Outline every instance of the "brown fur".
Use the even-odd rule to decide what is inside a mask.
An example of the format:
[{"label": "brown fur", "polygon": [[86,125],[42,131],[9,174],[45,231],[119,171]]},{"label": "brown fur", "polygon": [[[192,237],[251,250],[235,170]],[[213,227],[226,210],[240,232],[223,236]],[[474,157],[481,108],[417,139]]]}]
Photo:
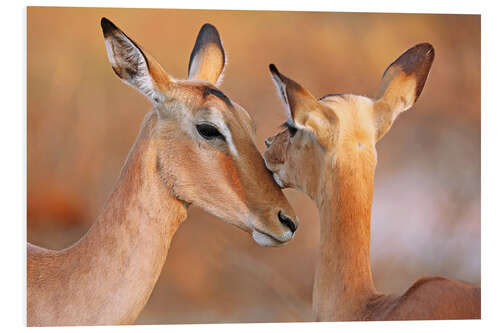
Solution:
[{"label": "brown fur", "polygon": [[[397,115],[412,106],[418,97],[426,80],[434,54],[431,44],[419,44],[406,52],[386,70],[379,91],[377,100],[373,101],[365,97],[352,95],[331,95],[316,101],[294,82],[293,89],[284,89],[294,97],[284,96],[285,103],[291,100],[295,101],[290,113],[293,117],[290,121],[299,129],[292,138],[290,130],[286,130],[267,140],[269,146],[265,153],[266,165],[279,179],[285,187],[294,187],[302,190],[315,201],[320,213],[320,256],[315,278],[313,297],[313,310],[318,321],[388,320],[447,319],[465,319],[480,318],[481,298],[479,286],[440,277],[425,277],[418,280],[402,296],[384,295],[377,292],[373,283],[369,258],[370,224],[374,174],[377,158],[375,143],[388,131]],[[285,85],[291,81],[275,70],[271,70],[274,79]],[[304,126],[311,115],[323,121],[316,127]],[[306,102],[297,103],[296,100],[306,98]],[[293,91],[302,91],[298,95]]]},{"label": "brown fur", "polygon": [[[86,235],[74,245],[61,251],[44,249],[28,243],[27,256],[27,326],[88,325],[132,324],[146,303],[162,269],[173,235],[186,217],[188,204],[195,204],[212,214],[249,232],[259,231],[263,236],[253,238],[262,245],[280,245],[292,239],[293,231],[278,219],[278,211],[294,219],[294,213],[283,194],[266,169],[263,160],[254,143],[252,120],[246,111],[235,103],[227,103],[214,94],[203,94],[208,89],[215,90],[216,77],[211,77],[215,82],[195,80],[182,81],[171,79],[155,60],[131,41],[112,23],[103,18],[102,24],[113,67],[118,76],[151,99],[156,107],[146,117],[138,137],[128,156],[120,176],[101,213]],[[232,139],[205,140],[196,130],[197,123],[211,121],[229,129]],[[221,49],[216,52],[203,53],[200,60],[190,73],[214,73],[205,66],[220,66]],[[235,148],[230,149],[228,140]]]}]

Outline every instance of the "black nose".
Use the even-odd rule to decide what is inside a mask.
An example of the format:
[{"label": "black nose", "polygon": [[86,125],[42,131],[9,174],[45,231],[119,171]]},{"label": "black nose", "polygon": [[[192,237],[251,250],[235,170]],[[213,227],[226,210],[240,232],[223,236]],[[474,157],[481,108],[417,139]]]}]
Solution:
[{"label": "black nose", "polygon": [[284,214],[280,211],[279,210],[278,217],[279,219],[282,224],[289,228],[292,232],[293,234],[297,229],[297,227],[293,220]]},{"label": "black nose", "polygon": [[273,141],[269,138],[268,137],[265,141],[265,144],[267,148],[269,148],[272,142]]}]

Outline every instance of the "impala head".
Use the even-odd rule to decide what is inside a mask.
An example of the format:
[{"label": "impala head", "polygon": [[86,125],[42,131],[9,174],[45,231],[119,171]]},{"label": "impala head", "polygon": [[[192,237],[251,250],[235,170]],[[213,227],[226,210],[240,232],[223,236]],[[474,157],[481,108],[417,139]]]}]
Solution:
[{"label": "impala head", "polygon": [[[391,127],[393,122],[400,113],[409,109],[417,100],[423,88],[434,57],[434,49],[430,44],[424,43],[415,46],[404,53],[389,66],[384,73],[375,99],[349,94],[330,95],[317,99],[311,93],[294,81],[281,74],[274,65],[270,65],[270,70],[280,96],[286,106],[288,119],[284,126],[285,130],[266,140],[267,149],[264,155],[267,167],[272,172],[275,179],[281,187],[294,187],[303,191],[315,200],[319,194],[325,171],[334,168],[348,170],[352,174],[373,176],[376,160],[375,145]],[[353,172],[354,168],[363,168],[362,172]]]},{"label": "impala head", "polygon": [[254,124],[249,114],[217,88],[225,66],[225,54],[218,32],[212,25],[206,24],[201,28],[190,57],[187,80],[177,80],[168,75],[155,59],[149,55],[112,23],[104,17],[101,22],[110,63],[121,80],[138,90],[153,103],[157,118],[153,138],[157,144],[156,171],[173,196],[184,202],[197,205],[210,213],[251,233],[256,242],[262,245],[278,245],[291,239],[297,227],[295,215],[284,195],[275,183],[254,143],[255,133]]}]

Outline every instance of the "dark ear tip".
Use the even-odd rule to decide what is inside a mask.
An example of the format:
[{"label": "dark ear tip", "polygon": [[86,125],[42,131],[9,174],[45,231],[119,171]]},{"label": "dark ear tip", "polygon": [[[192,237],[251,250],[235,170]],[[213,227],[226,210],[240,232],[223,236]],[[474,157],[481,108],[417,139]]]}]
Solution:
[{"label": "dark ear tip", "polygon": [[434,58],[435,54],[435,51],[433,46],[429,43],[421,43],[416,45],[412,48],[409,50],[412,50],[414,54],[418,55],[423,61],[424,58],[426,62],[432,62]]},{"label": "dark ear tip", "polygon": [[434,51],[434,47],[432,46],[433,45],[427,42],[422,42],[424,43],[420,43],[415,46],[418,47],[428,50],[430,50]]},{"label": "dark ear tip", "polygon": [[433,46],[431,46],[433,45],[427,42],[422,42],[424,43],[420,43],[414,46],[417,48],[419,48],[427,50],[434,50]]},{"label": "dark ear tip", "polygon": [[101,20],[101,26],[104,34],[107,34],[113,31],[118,29],[110,20],[105,17],[102,17]]},{"label": "dark ear tip", "polygon": [[278,80],[282,82],[286,82],[291,81],[291,80],[287,78],[287,77],[280,73],[276,66],[274,64],[270,64],[269,67],[269,69],[274,80],[278,79]]},{"label": "dark ear tip", "polygon": [[205,25],[204,23],[201,29],[201,31],[206,30],[213,30],[217,31],[217,29],[213,25],[209,23],[205,23]]},{"label": "dark ear tip", "polygon": [[272,74],[276,74],[276,75],[280,76],[280,74],[277,68],[274,64],[270,64],[269,67],[269,69]]},{"label": "dark ear tip", "polygon": [[215,26],[209,23],[205,23],[201,28],[199,34],[200,35],[209,36],[209,39],[217,41],[220,41],[220,37],[218,31]]}]

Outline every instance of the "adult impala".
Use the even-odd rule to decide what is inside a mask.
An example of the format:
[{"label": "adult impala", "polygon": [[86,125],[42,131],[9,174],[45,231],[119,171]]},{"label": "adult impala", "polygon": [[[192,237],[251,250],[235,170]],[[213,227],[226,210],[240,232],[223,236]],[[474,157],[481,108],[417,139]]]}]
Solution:
[{"label": "adult impala", "polygon": [[269,246],[279,245],[292,239],[297,226],[293,220],[294,214],[283,194],[270,175],[254,143],[254,125],[248,113],[219,90],[217,86],[225,66],[225,56],[218,32],[212,25],[206,24],[201,28],[189,61],[188,80],[176,80],[168,75],[156,61],[107,19],[101,21],[109,60],[115,73],[126,83],[137,89],[153,103],[154,107],[146,116],[136,141],[129,153],[118,180],[101,213],[86,235],[71,247],[61,251],[54,251],[27,244],[27,320],[29,326],[54,325],[132,324],[146,303],[159,276],[174,234],[187,215],[187,209],[190,204],[200,206],[208,212],[251,233],[257,244]]},{"label": "adult impala", "polygon": [[384,295],[377,292],[373,284],[369,258],[370,226],[374,174],[377,157],[375,145],[390,128],[396,117],[413,105],[421,93],[434,58],[434,49],[430,44],[424,43],[415,46],[404,53],[394,62],[385,71],[375,99],[353,95],[330,95],[317,99],[296,82],[279,73],[274,65],[270,66],[271,73],[287,109],[288,118],[285,130],[266,140],[265,160],[275,179],[283,187],[292,187],[302,190],[315,201],[320,213],[320,256],[315,278],[313,297],[313,312],[319,321],[435,319],[480,318],[480,287],[466,283],[439,277],[424,277],[418,280],[403,295]]}]

